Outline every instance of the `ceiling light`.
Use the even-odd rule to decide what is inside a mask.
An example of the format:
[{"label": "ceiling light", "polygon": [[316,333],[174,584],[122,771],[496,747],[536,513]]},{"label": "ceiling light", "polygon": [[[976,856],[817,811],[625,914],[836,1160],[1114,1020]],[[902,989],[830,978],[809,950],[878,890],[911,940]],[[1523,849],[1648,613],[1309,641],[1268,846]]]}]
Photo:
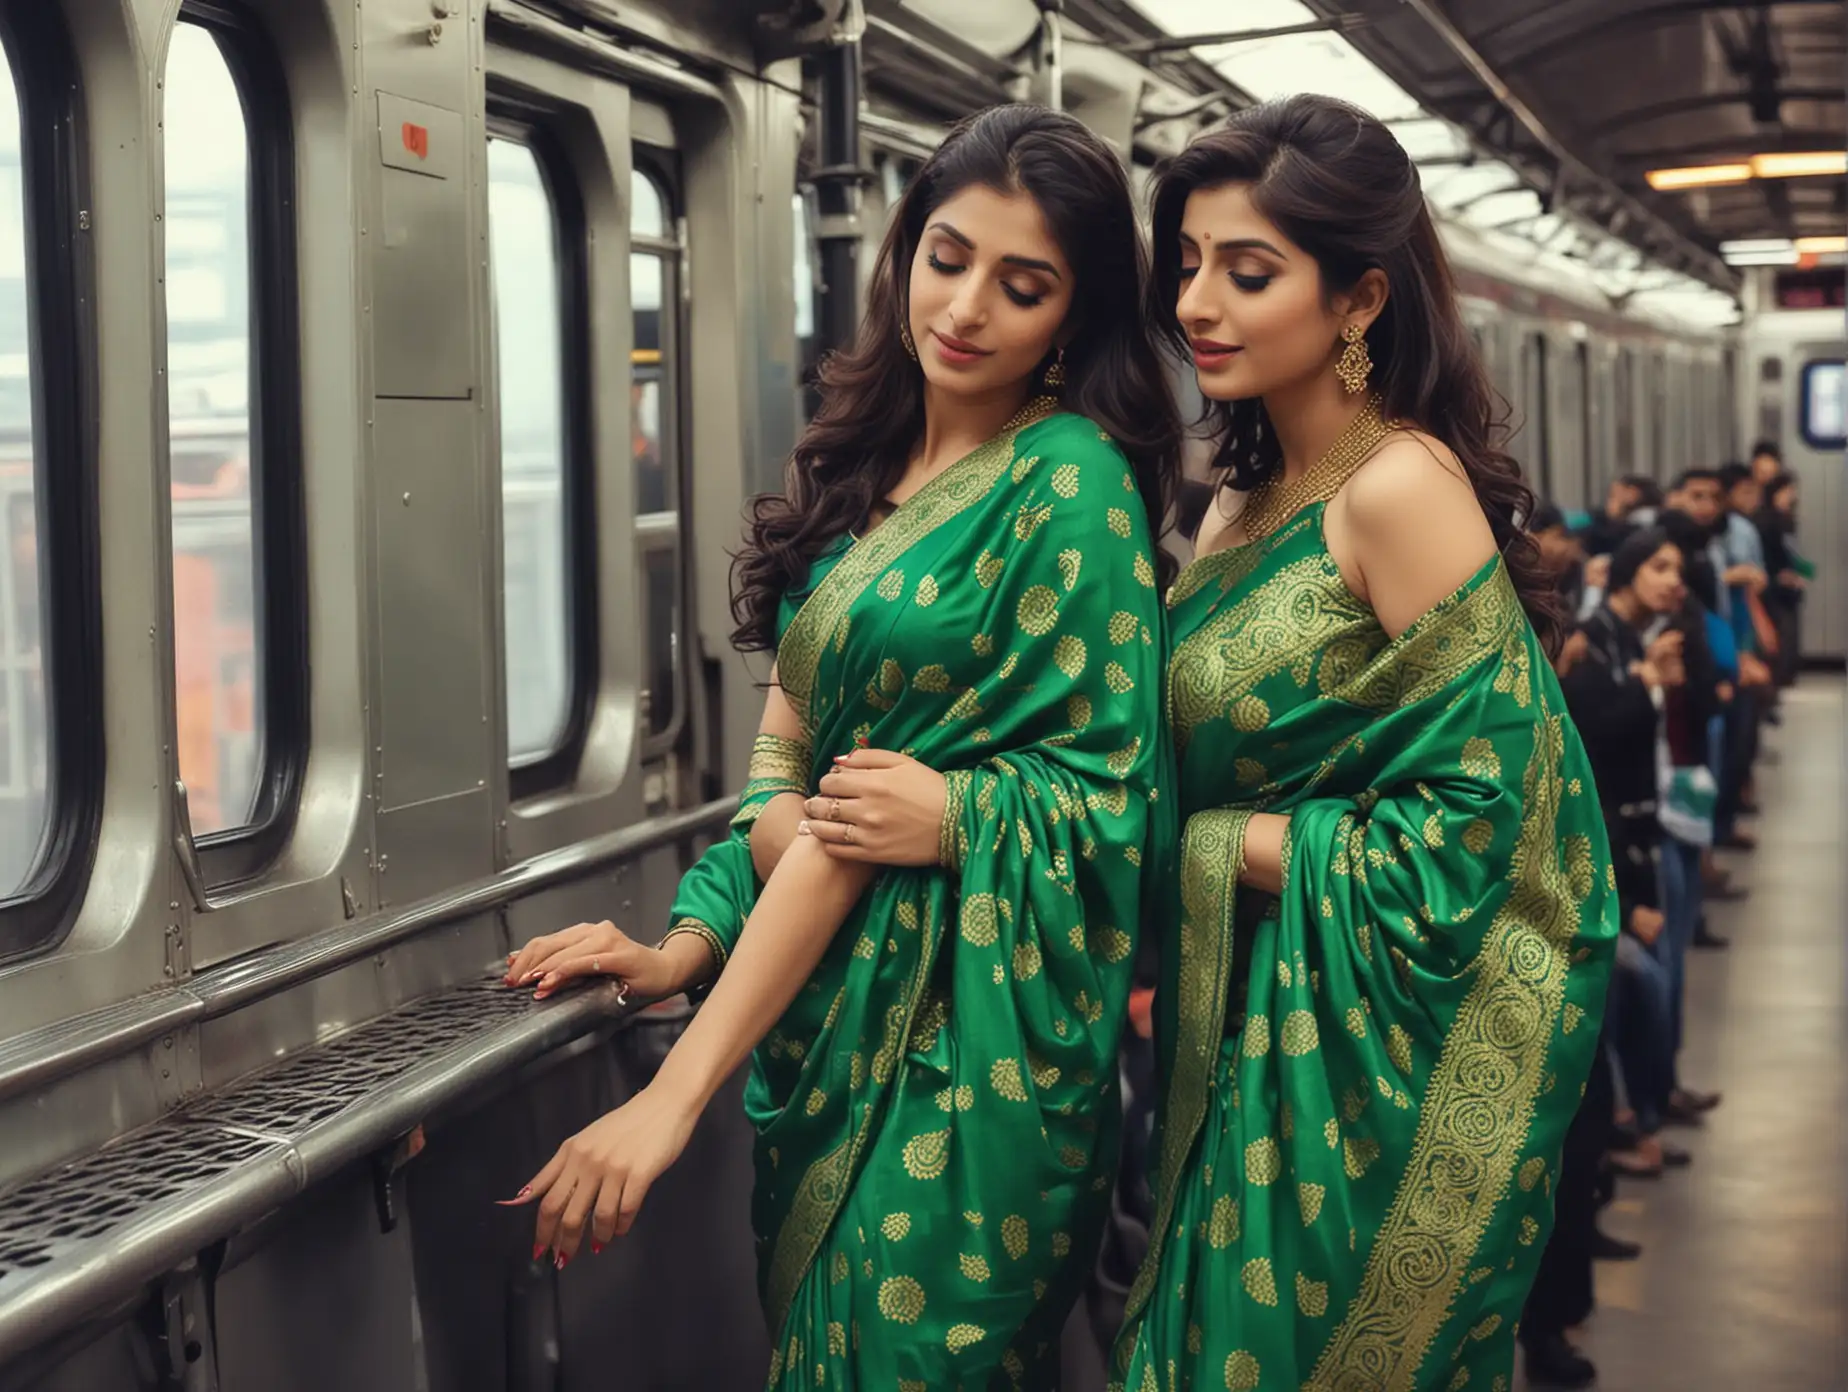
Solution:
[{"label": "ceiling light", "polygon": [[1648,171],[1645,176],[1651,188],[1664,191],[1737,184],[1756,178],[1765,179],[1848,174],[1848,151],[1817,151],[1757,154],[1744,161]]},{"label": "ceiling light", "polygon": [[1721,256],[1727,264],[1735,266],[1766,266],[1795,265],[1798,259],[1797,248],[1787,239],[1758,239],[1721,243]]},{"label": "ceiling light", "polygon": [[1646,178],[1652,188],[1661,191],[1741,183],[1749,181],[1753,176],[1753,166],[1746,163],[1735,163],[1647,171]]},{"label": "ceiling light", "polygon": [[1772,153],[1755,155],[1751,161],[1752,171],[1758,178],[1782,178],[1812,176],[1840,175],[1848,172],[1848,151],[1823,151],[1802,153]]},{"label": "ceiling light", "polygon": [[1794,244],[1795,252],[1804,255],[1819,255],[1835,253],[1848,253],[1848,236],[1836,235],[1832,236],[1814,236],[1798,238]]}]

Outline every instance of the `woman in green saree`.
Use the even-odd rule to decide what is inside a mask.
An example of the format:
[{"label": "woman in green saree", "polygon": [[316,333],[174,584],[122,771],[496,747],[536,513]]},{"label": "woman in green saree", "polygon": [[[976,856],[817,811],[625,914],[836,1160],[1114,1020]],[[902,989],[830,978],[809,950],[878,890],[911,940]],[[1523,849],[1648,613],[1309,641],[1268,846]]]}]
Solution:
[{"label": "woman in green saree", "polygon": [[1491,439],[1490,395],[1461,322],[1448,268],[1409,159],[1381,123],[1331,98],[1303,97],[1243,112],[1178,156],[1156,185],[1154,300],[1177,324],[1220,425],[1219,484],[1190,565],[1169,593],[1171,705],[1183,826],[1174,948],[1156,1002],[1163,1075],[1152,1248],[1132,1292],[1112,1371],[1118,1388],[1376,1392],[1445,1388],[1508,1392],[1518,1315],[1547,1237],[1559,1151],[1593,1061],[1616,922],[1607,847],[1589,767],[1542,648],[1557,630],[1534,544],[1518,528],[1533,499]]},{"label": "woman in green saree", "polygon": [[642,948],[605,923],[528,945],[508,973],[546,993],[576,974],[617,974],[641,996],[667,995],[718,976],[708,998],[650,1086],[565,1145],[519,1200],[539,1203],[537,1242],[563,1265],[587,1233],[599,1244],[621,1233],[721,1082],[754,1049],[745,1103],[758,1133],[754,1211],[775,1388],[976,1388],[1056,1382],[1059,1331],[1096,1247],[1116,1152],[1116,1056],[1146,873],[1173,836],[1161,834],[1163,623],[1150,523],[1164,514],[1180,430],[1140,304],[1146,267],[1123,170],[1107,148],[1072,118],[1016,105],[972,117],[928,161],[895,213],[858,346],[825,367],[823,405],[796,453],[785,498],[760,501],[734,586],[741,647],[776,649],[775,676],[734,829],[685,876],[661,947]]}]

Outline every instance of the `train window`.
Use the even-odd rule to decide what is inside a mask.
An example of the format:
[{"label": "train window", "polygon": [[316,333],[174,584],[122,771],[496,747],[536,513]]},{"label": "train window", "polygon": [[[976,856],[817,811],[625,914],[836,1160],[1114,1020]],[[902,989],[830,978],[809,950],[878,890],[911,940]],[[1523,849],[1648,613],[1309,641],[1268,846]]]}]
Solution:
[{"label": "train window", "polygon": [[669,187],[659,166],[643,162],[632,171],[630,280],[633,323],[631,388],[635,493],[643,598],[642,614],[646,708],[645,734],[652,737],[666,736],[675,728],[680,706],[681,543],[680,539],[681,449],[681,391],[677,348],[680,247]]},{"label": "train window", "polygon": [[292,409],[295,398],[289,132],[285,87],[254,32],[232,12],[215,6],[183,13],[170,42],[163,87],[165,285],[177,763],[207,878],[218,882],[249,876],[279,847],[305,748],[305,625],[296,533],[301,511],[288,500],[298,486]]},{"label": "train window", "polygon": [[1801,431],[1806,442],[1815,449],[1840,450],[1848,440],[1848,366],[1840,361],[1811,361],[1804,366],[1801,378]]},{"label": "train window", "polygon": [[203,836],[249,823],[254,810],[263,737],[262,678],[250,463],[250,315],[248,138],[239,92],[213,35],[195,24],[181,23],[173,33],[165,81],[166,282],[178,765],[189,791],[193,831]]},{"label": "train window", "polygon": [[503,513],[504,651],[508,751],[518,796],[569,778],[568,758],[582,709],[580,673],[587,667],[573,624],[584,600],[572,582],[576,545],[570,496],[585,473],[577,458],[584,438],[574,419],[581,354],[568,354],[568,307],[582,300],[566,249],[558,193],[564,182],[553,178],[534,143],[495,133],[488,144],[488,191]]},{"label": "train window", "polygon": [[28,4],[0,8],[0,520],[5,526],[6,555],[0,566],[0,901],[0,958],[45,946],[67,926],[94,859],[101,808],[102,748],[101,616],[92,500],[96,476],[86,444],[94,402],[79,274],[84,245],[79,210],[89,206],[78,153],[85,143],[74,61],[58,7]]},{"label": "train window", "polygon": [[0,66],[0,496],[4,501],[9,563],[0,572],[0,633],[5,639],[0,654],[0,896],[10,895],[26,884],[47,825],[49,770],[44,674],[40,664],[40,635],[46,630],[39,555],[37,460],[27,254],[27,212],[21,160],[19,103],[10,63]]}]

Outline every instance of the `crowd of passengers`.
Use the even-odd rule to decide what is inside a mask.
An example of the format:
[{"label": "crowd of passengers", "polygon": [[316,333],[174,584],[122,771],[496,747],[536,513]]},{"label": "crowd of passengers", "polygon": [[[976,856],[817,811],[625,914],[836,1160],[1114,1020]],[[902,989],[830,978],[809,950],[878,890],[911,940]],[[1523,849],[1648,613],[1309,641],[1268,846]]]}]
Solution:
[{"label": "crowd of passengers", "polygon": [[1647,477],[1625,477],[1612,484],[1602,512],[1576,528],[1557,507],[1542,506],[1530,524],[1557,573],[1562,604],[1577,620],[1555,664],[1570,711],[1590,754],[1612,848],[1623,926],[1603,1027],[1602,1052],[1609,1066],[1595,1069],[1568,1140],[1556,1200],[1556,1223],[1520,1330],[1531,1384],[1544,1387],[1585,1387],[1596,1370],[1567,1337],[1592,1311],[1594,1262],[1634,1260],[1641,1247],[1601,1231],[1597,1217],[1620,1179],[1651,1180],[1691,1162],[1668,1128],[1700,1126],[1722,1100],[1681,1075],[1689,953],[1729,945],[1707,922],[1707,905],[1745,897],[1716,853],[1756,849],[1743,821],[1759,810],[1754,776],[1763,725],[1779,722],[1778,698],[1797,676],[1799,619],[1810,569],[1796,545],[1797,486],[1771,443],[1759,443],[1749,463],[1687,470],[1666,493]]}]

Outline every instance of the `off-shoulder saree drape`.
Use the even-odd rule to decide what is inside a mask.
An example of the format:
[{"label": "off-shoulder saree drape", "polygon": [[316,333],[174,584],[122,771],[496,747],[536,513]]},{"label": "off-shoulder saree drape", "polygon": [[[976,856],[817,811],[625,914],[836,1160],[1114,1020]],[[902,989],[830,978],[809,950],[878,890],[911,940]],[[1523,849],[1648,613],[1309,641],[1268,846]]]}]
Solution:
[{"label": "off-shoulder saree drape", "polygon": [[675,930],[701,933],[723,959],[758,894],[747,845],[750,821],[779,790],[812,790],[828,761],[861,741],[910,754],[949,778],[945,868],[883,870],[753,1063],[746,1104],[758,1132],[755,1215],[776,1388],[1048,1386],[1056,1375],[1059,1325],[1083,1282],[1106,1209],[1117,1135],[1115,1062],[1146,873],[1171,799],[1160,800],[1163,627],[1145,513],[1124,458],[1088,419],[1058,414],[991,442],[931,482],[865,538],[830,549],[784,609],[778,675],[803,724],[802,741],[761,740],[737,826],[685,878],[674,908]]},{"label": "off-shoulder saree drape", "polygon": [[[1153,1250],[1134,1289],[1113,1375],[1130,1389],[1314,1389],[1318,1392],[1508,1391],[1515,1325],[1549,1230],[1559,1151],[1594,1055],[1616,925],[1609,856],[1591,772],[1552,673],[1499,557],[1393,642],[1347,588],[1323,545],[1317,504],[1262,543],[1212,555],[1187,569],[1170,595],[1170,690],[1184,822],[1177,912],[1181,936],[1156,1001],[1164,1079]],[[1280,898],[1238,887],[1244,830],[1259,809],[1290,815]]]}]

